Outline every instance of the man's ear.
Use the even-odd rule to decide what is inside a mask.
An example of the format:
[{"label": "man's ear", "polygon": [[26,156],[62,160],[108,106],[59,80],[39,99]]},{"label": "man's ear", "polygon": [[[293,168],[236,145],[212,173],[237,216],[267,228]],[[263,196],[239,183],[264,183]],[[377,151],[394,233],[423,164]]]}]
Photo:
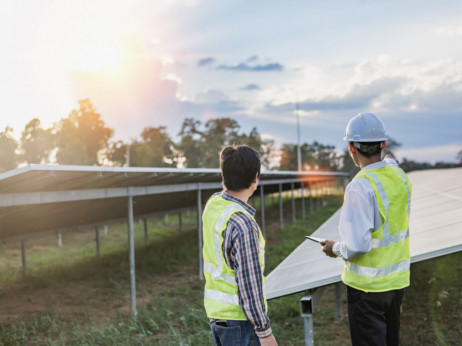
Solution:
[{"label": "man's ear", "polygon": [[349,143],[349,148],[350,152],[354,153],[356,150],[356,146],[355,148],[352,142]]},{"label": "man's ear", "polygon": [[259,173],[257,173],[254,179],[253,183],[256,183],[260,178]]},{"label": "man's ear", "polygon": [[386,144],[386,141],[383,141],[382,144],[381,150],[384,150],[386,146],[387,142]]}]

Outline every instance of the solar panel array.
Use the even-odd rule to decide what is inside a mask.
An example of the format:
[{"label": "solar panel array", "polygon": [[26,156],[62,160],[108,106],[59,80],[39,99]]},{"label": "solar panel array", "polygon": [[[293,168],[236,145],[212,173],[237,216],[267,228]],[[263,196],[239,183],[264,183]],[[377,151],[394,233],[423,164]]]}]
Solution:
[{"label": "solar panel array", "polygon": [[[440,256],[462,250],[462,167],[452,169],[431,170],[411,172],[408,176],[413,186],[411,205],[410,232],[410,241],[411,261],[415,262]],[[306,240],[292,253],[272,272],[268,276],[265,285],[265,290],[268,299],[279,297],[338,282],[343,271],[343,260],[326,257],[321,250],[319,244]],[[340,209],[312,235],[326,239],[341,240],[338,231],[338,225],[340,214]]]},{"label": "solar panel array", "polygon": [[[221,190],[221,175],[219,169],[188,169],[166,168],[120,167],[41,165],[31,165],[0,174],[0,240],[7,238],[11,241],[15,241],[21,236],[39,234],[50,231],[58,233],[76,227],[84,227],[113,220],[122,220],[127,218],[127,196],[133,195],[135,217],[197,206],[197,190],[201,189],[202,203],[206,202],[208,198],[213,192]],[[278,181],[282,183],[283,191],[292,188],[287,181],[301,178],[315,182],[342,175],[341,173],[323,172],[305,172],[301,175],[296,172],[278,171],[269,171],[261,173],[261,184]],[[278,184],[264,186],[264,193],[278,192]]]}]

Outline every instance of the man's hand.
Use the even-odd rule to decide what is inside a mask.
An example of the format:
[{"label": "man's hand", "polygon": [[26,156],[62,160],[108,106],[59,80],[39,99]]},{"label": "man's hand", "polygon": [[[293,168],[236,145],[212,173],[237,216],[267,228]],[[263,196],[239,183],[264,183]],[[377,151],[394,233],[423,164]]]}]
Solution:
[{"label": "man's hand", "polygon": [[277,342],[273,334],[270,335],[264,338],[259,338],[259,340],[262,346],[277,346]]},{"label": "man's hand", "polygon": [[333,253],[332,249],[334,244],[335,244],[335,241],[331,240],[323,240],[325,241],[321,241],[320,244],[322,248],[322,250],[327,256],[335,258],[337,257],[337,255]]}]

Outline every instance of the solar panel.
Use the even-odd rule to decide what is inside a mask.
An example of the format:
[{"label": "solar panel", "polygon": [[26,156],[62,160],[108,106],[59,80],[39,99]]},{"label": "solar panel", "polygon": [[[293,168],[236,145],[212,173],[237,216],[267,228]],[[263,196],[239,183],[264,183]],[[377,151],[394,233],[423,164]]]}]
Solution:
[{"label": "solar panel", "polygon": [[[413,186],[411,205],[410,232],[410,243],[411,261],[415,262],[451,253],[462,250],[462,167],[452,169],[431,170],[411,172],[408,176]],[[265,285],[265,291],[268,299],[279,297],[338,282],[343,271],[343,260],[328,258],[321,250],[319,245],[309,240],[306,240],[298,247],[276,268],[268,276]],[[318,229],[313,235],[317,237],[339,240],[338,227],[340,216],[340,209]]]},{"label": "solar panel", "polygon": [[[135,200],[134,213],[135,217],[157,212],[163,212],[197,206],[197,190],[201,190],[203,204],[213,192],[221,190],[221,174],[219,169],[194,169],[131,167],[67,166],[61,165],[31,165],[0,174],[0,241],[16,241],[20,238],[51,231],[57,233],[77,227],[91,226],[113,220],[119,220],[127,217],[127,198],[130,194]],[[302,178],[307,181],[319,181],[335,177],[341,177],[346,173],[324,172],[262,171],[260,182],[266,194],[278,191],[278,184],[281,183],[283,192],[291,188],[290,183]]]}]

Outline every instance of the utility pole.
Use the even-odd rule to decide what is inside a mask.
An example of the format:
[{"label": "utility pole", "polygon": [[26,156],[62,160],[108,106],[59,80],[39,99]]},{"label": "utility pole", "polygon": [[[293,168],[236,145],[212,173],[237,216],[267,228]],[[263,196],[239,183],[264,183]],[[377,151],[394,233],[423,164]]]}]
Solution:
[{"label": "utility pole", "polygon": [[300,133],[300,128],[299,109],[298,95],[297,93],[296,104],[296,109],[295,111],[297,119],[297,155],[298,165],[298,169],[299,173],[302,169],[301,158]]}]

